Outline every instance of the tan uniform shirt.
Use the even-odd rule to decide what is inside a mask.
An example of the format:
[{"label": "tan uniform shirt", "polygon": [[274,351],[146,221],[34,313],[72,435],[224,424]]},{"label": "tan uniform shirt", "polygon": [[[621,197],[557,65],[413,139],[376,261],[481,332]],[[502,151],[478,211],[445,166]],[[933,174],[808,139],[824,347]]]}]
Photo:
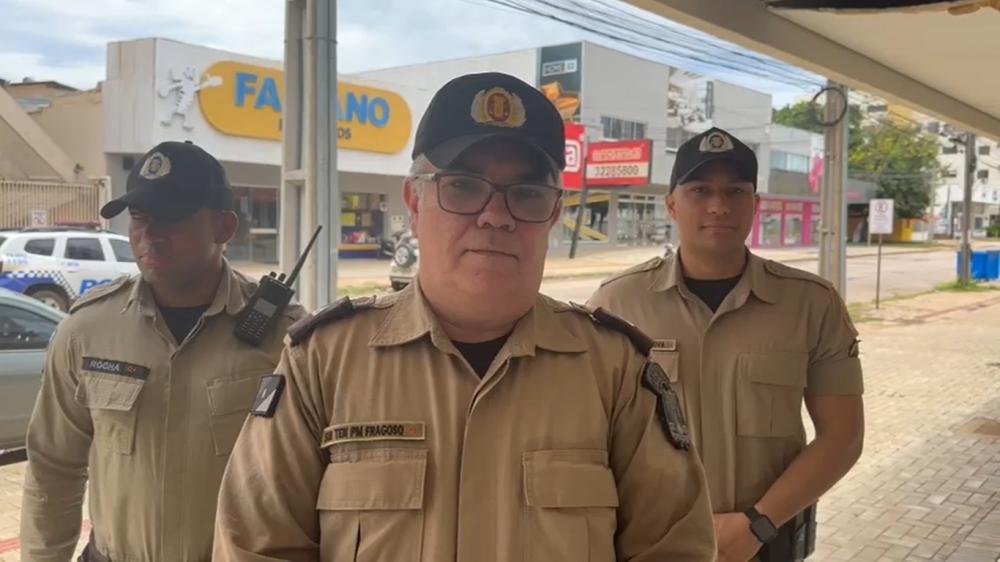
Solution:
[{"label": "tan uniform shirt", "polygon": [[341,320],[321,326],[307,341],[286,347],[278,370],[287,376],[287,386],[273,418],[250,417],[234,450],[220,493],[214,554],[217,561],[341,561],[448,562],[710,561],[715,557],[713,530],[703,472],[694,454],[671,447],[654,413],[656,396],[639,383],[644,359],[624,335],[595,325],[591,318],[543,295],[515,328],[481,380],[435,321],[417,285]]},{"label": "tan uniform shirt", "polygon": [[862,373],[856,345],[857,335],[842,301],[830,284],[816,276],[751,254],[743,276],[715,313],[685,286],[679,261],[672,257],[653,259],[606,281],[587,304],[601,307],[631,321],[657,342],[652,355],[677,385],[695,446],[705,466],[714,512],[742,511],[756,503],[806,445],[801,412],[804,395],[854,395],[862,393]]},{"label": "tan uniform shirt", "polygon": [[242,343],[232,336],[235,318],[257,285],[227,267],[214,300],[187,338],[178,346],[165,323],[147,285],[137,277],[121,280],[80,300],[61,324],[50,346],[41,389],[29,426],[27,438],[28,458],[21,518],[22,559],[26,562],[70,560],[79,536],[84,489],[89,477],[89,508],[98,550],[115,562],[150,561],[164,562],[209,561],[218,487],[227,459],[257,390],[259,376],[273,372],[287,327],[304,313],[300,306],[291,307],[259,349]]}]

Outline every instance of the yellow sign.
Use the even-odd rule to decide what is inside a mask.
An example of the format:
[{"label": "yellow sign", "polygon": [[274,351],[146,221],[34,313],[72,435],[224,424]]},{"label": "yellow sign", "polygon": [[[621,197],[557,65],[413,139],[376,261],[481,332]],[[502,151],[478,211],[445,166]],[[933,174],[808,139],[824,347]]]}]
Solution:
[{"label": "yellow sign", "polygon": [[[206,120],[217,130],[228,135],[271,140],[282,140],[282,115],[284,91],[284,78],[281,70],[227,61],[212,64],[205,72],[203,77],[211,86],[204,87],[198,93],[201,110]],[[401,96],[389,91],[340,82],[338,86],[338,147],[344,149],[393,154],[403,149],[409,140],[412,119],[409,107]]]}]

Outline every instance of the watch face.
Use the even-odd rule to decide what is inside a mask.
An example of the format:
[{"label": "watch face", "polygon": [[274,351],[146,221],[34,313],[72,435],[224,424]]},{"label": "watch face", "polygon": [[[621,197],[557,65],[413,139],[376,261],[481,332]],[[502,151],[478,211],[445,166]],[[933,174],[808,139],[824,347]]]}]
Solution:
[{"label": "watch face", "polygon": [[751,522],[751,530],[757,538],[763,542],[768,542],[776,536],[776,529],[765,517],[761,516]]}]

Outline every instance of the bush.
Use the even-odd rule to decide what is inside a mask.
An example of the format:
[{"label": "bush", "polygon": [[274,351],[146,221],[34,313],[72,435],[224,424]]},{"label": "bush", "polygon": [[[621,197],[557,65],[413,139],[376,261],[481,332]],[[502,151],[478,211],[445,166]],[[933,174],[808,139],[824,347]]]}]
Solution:
[{"label": "bush", "polygon": [[986,232],[988,237],[995,238],[1000,238],[1000,224],[994,225],[987,228]]}]

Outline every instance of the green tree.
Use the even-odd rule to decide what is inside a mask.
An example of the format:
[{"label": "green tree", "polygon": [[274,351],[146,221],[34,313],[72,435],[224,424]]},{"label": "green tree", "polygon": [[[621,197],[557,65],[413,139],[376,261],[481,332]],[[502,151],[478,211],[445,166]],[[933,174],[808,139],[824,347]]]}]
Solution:
[{"label": "green tree", "polygon": [[[848,130],[849,175],[854,178],[871,181],[878,186],[877,197],[894,198],[896,215],[901,218],[919,218],[924,216],[930,204],[933,181],[941,169],[938,161],[939,141],[934,135],[923,133],[918,127],[889,120],[865,123],[859,107],[851,105],[848,116],[849,124]],[[775,123],[820,133],[824,133],[824,126],[819,122],[822,117],[822,108],[809,102],[801,102],[774,110],[773,117]]]}]

